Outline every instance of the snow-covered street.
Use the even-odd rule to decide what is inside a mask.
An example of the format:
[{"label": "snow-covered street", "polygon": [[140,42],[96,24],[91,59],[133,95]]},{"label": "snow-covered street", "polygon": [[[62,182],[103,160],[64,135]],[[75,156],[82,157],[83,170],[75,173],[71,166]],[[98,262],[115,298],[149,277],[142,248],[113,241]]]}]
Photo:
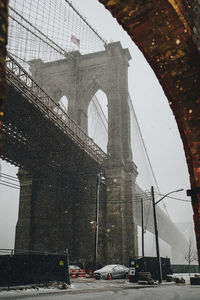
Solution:
[{"label": "snow-covered street", "polygon": [[70,299],[79,300],[90,300],[94,299],[99,300],[136,300],[184,300],[200,300],[200,286],[191,286],[188,281],[189,277],[186,273],[182,275],[186,280],[186,284],[182,284],[168,283],[164,282],[160,285],[149,287],[151,286],[141,286],[134,283],[130,283],[126,280],[93,280],[95,279],[72,280],[71,287],[66,290],[61,290],[54,288],[45,288],[21,290],[0,291],[0,299],[25,299],[29,300],[33,299],[50,300],[66,300]]},{"label": "snow-covered street", "polygon": [[112,287],[108,290],[109,289],[102,288],[98,290],[94,289],[82,290],[84,291],[79,290],[72,292],[68,291],[52,292],[46,291],[30,292],[8,293],[1,296],[0,295],[0,299],[29,299],[54,300],[52,299],[61,300],[66,299],[83,300],[89,300],[93,299],[100,300],[122,300],[120,299],[127,300],[162,300],[199,300],[200,298],[200,286],[181,286],[170,285],[166,286],[161,286],[154,288],[143,288],[137,289],[129,288],[123,289],[125,288],[117,289]]}]

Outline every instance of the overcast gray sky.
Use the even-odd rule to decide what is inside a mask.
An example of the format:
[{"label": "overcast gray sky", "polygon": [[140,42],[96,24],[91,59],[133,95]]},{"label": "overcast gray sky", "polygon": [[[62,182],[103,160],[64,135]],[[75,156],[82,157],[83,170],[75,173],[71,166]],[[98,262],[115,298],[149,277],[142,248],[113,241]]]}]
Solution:
[{"label": "overcast gray sky", "polygon": [[[129,75],[129,89],[145,143],[159,186],[161,193],[165,194],[169,192],[184,187],[184,191],[173,195],[179,198],[190,200],[186,195],[186,189],[190,188],[189,177],[182,144],[175,120],[162,89],[152,70],[141,53],[126,33],[105,8],[96,0],[71,0],[72,4],[85,16],[87,20],[98,32],[101,36],[109,42],[114,41],[121,41],[123,48],[127,47],[131,53],[132,59],[130,62]],[[0,217],[1,235],[0,241],[5,240],[5,235],[7,236],[6,243],[0,244],[0,248],[9,248],[13,247],[14,235],[18,209],[18,191],[0,186],[1,204]],[[180,222],[184,221],[188,222],[192,222],[192,211],[190,203],[168,199],[165,201],[171,219],[175,222]],[[16,172],[16,168],[3,164],[3,172],[14,175]]]}]

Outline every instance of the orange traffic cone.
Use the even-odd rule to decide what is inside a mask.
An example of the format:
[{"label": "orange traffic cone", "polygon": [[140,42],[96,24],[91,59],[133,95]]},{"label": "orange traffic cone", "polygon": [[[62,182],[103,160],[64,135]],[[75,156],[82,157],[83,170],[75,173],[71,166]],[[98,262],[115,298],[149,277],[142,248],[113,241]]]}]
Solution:
[{"label": "orange traffic cone", "polygon": [[108,280],[109,280],[113,279],[111,278],[111,274],[109,272],[108,276]]}]

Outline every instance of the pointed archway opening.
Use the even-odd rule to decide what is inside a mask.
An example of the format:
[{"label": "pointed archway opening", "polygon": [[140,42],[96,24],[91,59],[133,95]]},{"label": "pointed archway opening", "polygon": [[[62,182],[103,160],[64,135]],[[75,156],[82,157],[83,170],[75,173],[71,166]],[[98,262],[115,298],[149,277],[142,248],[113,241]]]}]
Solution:
[{"label": "pointed archway opening", "polygon": [[58,102],[62,109],[67,113],[68,111],[68,100],[66,96],[64,95],[63,95]]},{"label": "pointed archway opening", "polygon": [[106,153],[107,153],[108,136],[108,102],[106,94],[101,90],[98,90],[92,98],[88,107],[88,134],[101,149]]}]

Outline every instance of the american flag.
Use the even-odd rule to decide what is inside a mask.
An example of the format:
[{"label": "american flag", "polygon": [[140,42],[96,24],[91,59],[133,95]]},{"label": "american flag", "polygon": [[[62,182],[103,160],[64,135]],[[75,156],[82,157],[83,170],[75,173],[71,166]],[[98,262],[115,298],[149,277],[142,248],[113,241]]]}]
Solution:
[{"label": "american flag", "polygon": [[71,35],[71,41],[79,47],[80,47],[80,40],[78,39],[73,35]]}]

